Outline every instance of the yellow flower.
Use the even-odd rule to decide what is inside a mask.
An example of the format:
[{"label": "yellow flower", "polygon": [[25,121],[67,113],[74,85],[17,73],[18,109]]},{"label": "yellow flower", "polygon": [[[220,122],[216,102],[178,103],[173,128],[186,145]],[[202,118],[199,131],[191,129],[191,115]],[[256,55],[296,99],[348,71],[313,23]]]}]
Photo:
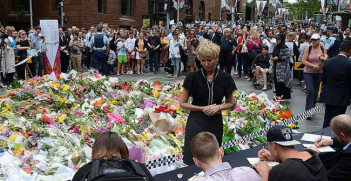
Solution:
[{"label": "yellow flower", "polygon": [[222,110],[222,116],[228,116],[229,115],[229,111],[227,110]]},{"label": "yellow flower", "polygon": [[63,115],[59,117],[58,120],[59,123],[63,122],[65,120],[65,116]]},{"label": "yellow flower", "polygon": [[20,135],[17,134],[13,134],[15,135],[10,136],[9,141],[11,142],[15,142],[16,138]]},{"label": "yellow flower", "polygon": [[3,108],[2,109],[1,113],[4,114],[8,114],[9,113],[9,109],[5,107]]},{"label": "yellow flower", "polygon": [[5,142],[4,140],[2,147],[5,148],[7,144],[6,140]]},{"label": "yellow flower", "polygon": [[233,92],[233,96],[236,97],[240,97],[238,96],[240,95],[235,92]]},{"label": "yellow flower", "polygon": [[60,85],[56,83],[52,83],[51,85],[56,87],[60,87]]},{"label": "yellow flower", "polygon": [[176,148],[174,150],[175,153],[181,153],[182,151],[182,149]]},{"label": "yellow flower", "polygon": [[65,91],[69,90],[70,86],[69,85],[65,85],[63,89]]},{"label": "yellow flower", "polygon": [[114,105],[116,105],[118,102],[116,100],[112,100],[111,102],[110,100],[109,106]]},{"label": "yellow flower", "polygon": [[183,112],[182,111],[182,109],[178,103],[176,111],[179,113]]},{"label": "yellow flower", "polygon": [[42,77],[46,78],[50,75],[45,75]]},{"label": "yellow flower", "polygon": [[160,96],[158,91],[154,91],[153,94],[155,98],[159,98],[159,96]]}]

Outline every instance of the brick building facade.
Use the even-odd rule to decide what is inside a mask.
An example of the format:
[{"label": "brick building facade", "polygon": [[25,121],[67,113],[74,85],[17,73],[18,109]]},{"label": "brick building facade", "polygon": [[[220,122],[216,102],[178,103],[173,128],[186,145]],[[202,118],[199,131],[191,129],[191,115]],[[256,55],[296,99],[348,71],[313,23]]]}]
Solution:
[{"label": "brick building facade", "polygon": [[[65,27],[70,27],[74,26],[87,28],[92,25],[96,25],[102,22],[107,22],[112,27],[129,27],[133,25],[140,27],[142,24],[142,15],[148,15],[148,0],[69,0],[64,0],[64,7],[65,19],[67,19],[67,24],[64,24]],[[25,8],[25,15],[18,19],[16,18],[17,14],[13,11],[14,9],[13,4],[15,0],[7,0],[0,2],[0,12],[2,9],[0,21],[2,25],[12,25],[18,28],[28,28],[30,25],[29,4],[29,0],[22,0]],[[61,0],[32,0],[33,4],[33,26],[38,25],[40,20],[51,20],[49,19],[57,20],[59,17],[57,7]],[[1,9],[2,4],[4,8]]]},{"label": "brick building facade", "polygon": [[[107,22],[111,28],[124,27],[126,28],[134,25],[140,28],[143,24],[143,18],[149,18],[150,22],[150,26],[155,25],[159,25],[161,20],[164,26],[166,23],[166,11],[160,12],[159,11],[160,0],[64,0],[64,7],[65,19],[67,19],[67,24],[64,24],[65,27],[70,27],[74,26],[87,28],[92,25],[96,25],[102,22]],[[221,0],[185,0],[185,6],[180,11],[180,19],[183,23],[192,22],[196,20],[226,20],[226,15],[229,11],[224,8],[220,9],[221,4]],[[2,25],[14,25],[17,29],[24,28],[28,28],[30,25],[29,4],[29,0],[3,0],[5,1],[0,1],[0,20]],[[58,5],[61,0],[32,0],[33,6],[33,26],[38,25],[40,20],[57,19],[59,18],[58,11]],[[18,2],[20,1],[24,4],[25,10],[24,15],[20,18],[16,18],[14,3]],[[245,13],[245,4],[246,0],[238,0],[238,11]],[[171,19],[177,20],[177,12],[173,12],[169,14]]]}]

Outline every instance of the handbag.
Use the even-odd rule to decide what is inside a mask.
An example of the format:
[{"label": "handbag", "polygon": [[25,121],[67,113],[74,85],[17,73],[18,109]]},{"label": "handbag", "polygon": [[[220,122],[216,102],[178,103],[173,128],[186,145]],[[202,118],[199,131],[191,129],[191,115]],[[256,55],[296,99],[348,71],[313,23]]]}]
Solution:
[{"label": "handbag", "polygon": [[259,52],[260,51],[256,49],[254,50],[250,50],[249,53],[249,59],[255,59]]},{"label": "handbag", "polygon": [[30,49],[25,51],[27,51],[27,56],[31,56],[36,57],[38,56],[36,49]]},{"label": "handbag", "polygon": [[168,60],[165,64],[164,71],[168,73],[169,74],[173,74],[174,69],[174,65],[173,65],[171,60],[169,58]]},{"label": "handbag", "polygon": [[244,43],[241,48],[241,53],[248,53],[248,49]]}]

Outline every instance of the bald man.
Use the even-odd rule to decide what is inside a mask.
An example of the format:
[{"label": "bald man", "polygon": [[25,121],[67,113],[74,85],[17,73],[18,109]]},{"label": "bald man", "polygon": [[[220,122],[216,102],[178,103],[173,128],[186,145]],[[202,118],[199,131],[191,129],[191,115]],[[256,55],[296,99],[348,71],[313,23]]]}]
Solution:
[{"label": "bald man", "polygon": [[333,153],[320,154],[320,158],[321,158],[327,170],[327,176],[329,181],[342,181],[351,180],[351,145],[350,147],[351,141],[351,116],[344,114],[334,117],[331,121],[331,125],[332,133],[336,136],[331,139],[322,139],[320,138],[315,141],[315,145],[317,148],[322,146],[326,146],[339,147],[340,151]]}]

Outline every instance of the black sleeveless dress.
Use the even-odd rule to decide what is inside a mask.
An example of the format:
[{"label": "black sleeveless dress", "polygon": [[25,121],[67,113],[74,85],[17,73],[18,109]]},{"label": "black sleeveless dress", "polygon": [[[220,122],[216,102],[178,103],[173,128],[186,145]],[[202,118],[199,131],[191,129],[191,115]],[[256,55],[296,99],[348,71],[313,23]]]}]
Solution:
[{"label": "black sleeveless dress", "polygon": [[[234,81],[230,74],[224,72],[216,68],[214,76],[214,79],[211,83],[207,81],[206,75],[206,71],[202,68],[195,72],[190,73],[186,78],[183,85],[184,88],[189,91],[190,95],[193,99],[192,105],[201,106],[206,106],[214,104],[218,105],[223,103],[223,98],[231,96],[234,90],[236,90],[236,86]],[[199,111],[191,111],[187,121],[185,133],[185,137],[184,150],[183,160],[185,164],[190,165],[194,164],[193,160],[193,156],[190,149],[190,145],[191,141],[198,133],[203,132],[209,132],[213,133],[216,137],[218,141],[219,145],[221,145],[223,133],[223,122],[221,114],[217,114],[213,116],[206,116],[203,112]]]}]

